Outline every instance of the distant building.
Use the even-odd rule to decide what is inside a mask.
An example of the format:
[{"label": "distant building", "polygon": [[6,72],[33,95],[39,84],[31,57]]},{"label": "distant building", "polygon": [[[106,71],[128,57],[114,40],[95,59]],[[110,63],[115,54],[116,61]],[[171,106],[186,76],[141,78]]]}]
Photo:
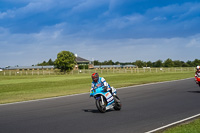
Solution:
[{"label": "distant building", "polygon": [[92,68],[97,69],[111,69],[124,68],[135,68],[138,66],[132,65],[97,65]]},{"label": "distant building", "polygon": [[78,64],[75,65],[75,69],[78,69],[78,66],[81,65],[88,65],[89,68],[92,67],[90,61],[81,57],[80,57],[76,55],[75,54],[76,58],[76,63]]},{"label": "distant building", "polygon": [[46,69],[44,70],[50,69],[54,69],[54,66],[8,66],[4,68],[6,69],[4,70],[43,70]]},{"label": "distant building", "polygon": [[77,56],[76,59],[77,65],[89,65],[90,61],[83,58]]}]

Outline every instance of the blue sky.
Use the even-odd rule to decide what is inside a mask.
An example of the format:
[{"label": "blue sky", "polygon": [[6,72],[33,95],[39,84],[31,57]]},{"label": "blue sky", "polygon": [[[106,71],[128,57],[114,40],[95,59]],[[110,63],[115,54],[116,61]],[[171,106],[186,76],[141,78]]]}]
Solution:
[{"label": "blue sky", "polygon": [[64,50],[73,52],[79,56],[91,60],[97,60],[101,61],[110,60],[124,62],[133,62],[137,60],[150,61],[165,60],[168,58],[185,61],[189,60],[200,59],[199,51],[200,45],[200,0],[64,0],[60,1],[56,0],[0,0],[0,67],[20,65],[18,66],[33,65],[50,59],[55,60],[59,52]]}]

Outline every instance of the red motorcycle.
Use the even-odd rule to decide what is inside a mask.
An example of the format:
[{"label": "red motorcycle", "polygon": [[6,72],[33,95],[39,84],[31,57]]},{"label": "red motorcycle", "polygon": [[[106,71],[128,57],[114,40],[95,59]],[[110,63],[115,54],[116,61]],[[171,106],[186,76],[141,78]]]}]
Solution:
[{"label": "red motorcycle", "polygon": [[195,76],[195,80],[196,82],[199,86],[200,88],[200,73]]}]

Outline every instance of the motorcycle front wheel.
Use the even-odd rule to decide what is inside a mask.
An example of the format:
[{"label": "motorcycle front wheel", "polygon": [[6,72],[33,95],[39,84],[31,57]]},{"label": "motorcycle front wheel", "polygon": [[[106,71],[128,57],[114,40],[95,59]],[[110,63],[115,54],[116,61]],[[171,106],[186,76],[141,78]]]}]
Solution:
[{"label": "motorcycle front wheel", "polygon": [[102,105],[102,103],[101,98],[97,98],[99,99],[96,99],[96,106],[98,110],[102,113],[105,113],[106,111],[106,104],[105,106],[106,101],[104,99],[104,105]]}]

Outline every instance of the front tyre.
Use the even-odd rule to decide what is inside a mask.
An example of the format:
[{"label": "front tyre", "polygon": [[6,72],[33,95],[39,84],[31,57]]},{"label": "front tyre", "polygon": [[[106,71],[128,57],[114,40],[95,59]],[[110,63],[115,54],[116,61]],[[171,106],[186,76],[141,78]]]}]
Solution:
[{"label": "front tyre", "polygon": [[114,97],[113,95],[115,103],[114,109],[117,110],[121,110],[121,106],[122,106],[121,102],[118,96],[115,95]]},{"label": "front tyre", "polygon": [[104,105],[102,105],[102,103],[101,98],[97,98],[99,99],[96,99],[96,106],[98,110],[102,113],[105,113],[106,111],[106,104],[105,106],[106,101],[104,99]]}]

